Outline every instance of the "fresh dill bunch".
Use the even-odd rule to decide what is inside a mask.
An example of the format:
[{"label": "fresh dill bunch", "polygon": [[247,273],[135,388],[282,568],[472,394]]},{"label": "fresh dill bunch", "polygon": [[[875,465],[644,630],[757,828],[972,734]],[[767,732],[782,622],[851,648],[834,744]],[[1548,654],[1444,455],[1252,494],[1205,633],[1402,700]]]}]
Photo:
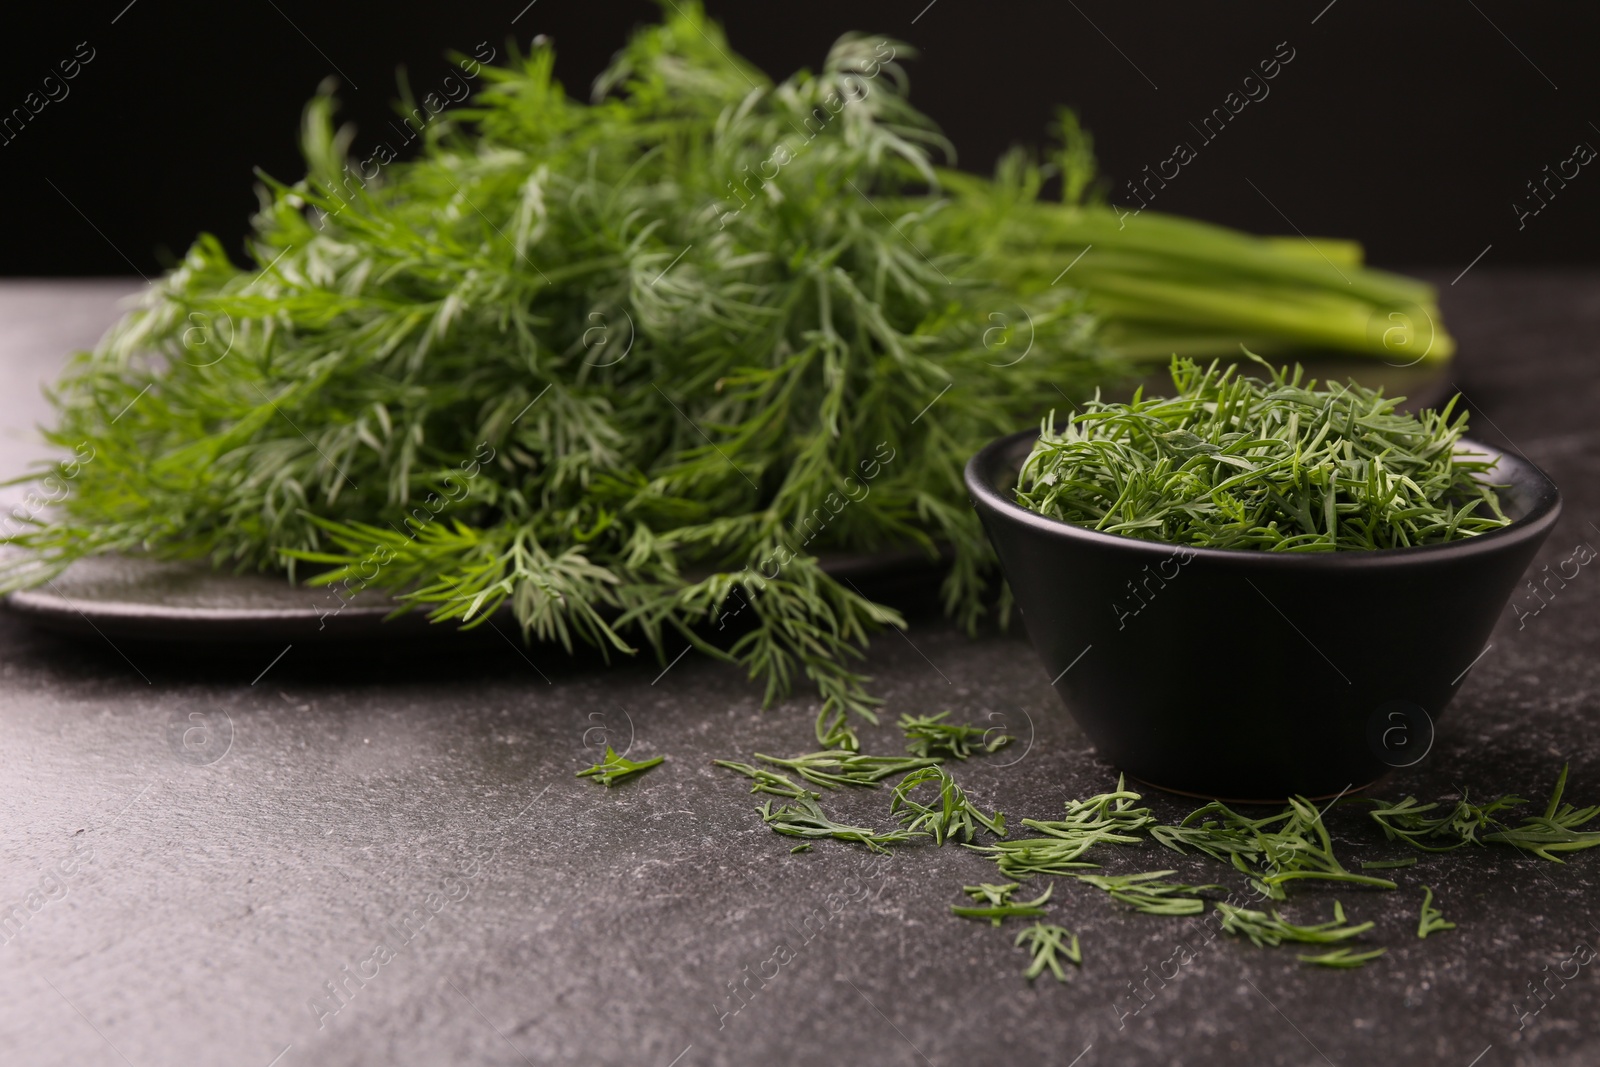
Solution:
[{"label": "fresh dill bunch", "polygon": [[992,926],[999,927],[1007,917],[1034,918],[1045,915],[1046,909],[1042,906],[1050,899],[1054,886],[1046,888],[1040,896],[1032,900],[1023,902],[1010,902],[1009,891],[1005,894],[1006,899],[979,906],[951,905],[952,914],[958,917],[991,921]]},{"label": "fresh dill bunch", "polygon": [[912,716],[904,713],[899,720],[898,725],[907,738],[907,751],[919,757],[942,756],[964,760],[976,752],[993,753],[1011,741],[1011,736],[1001,733],[990,740],[990,729],[968,724],[959,724],[944,722],[951,712],[946,711],[930,716]]},{"label": "fresh dill bunch", "polygon": [[1031,982],[1048,968],[1059,982],[1067,982],[1067,976],[1062,964],[1063,959],[1081,967],[1082,956],[1078,937],[1066,928],[1041,922],[1028,927],[1019,932],[1013,944],[1020,947],[1025,944],[1032,957],[1030,964],[1023,974]]},{"label": "fresh dill bunch", "polygon": [[[774,82],[736,55],[697,2],[681,0],[628,42],[583,102],[555,82],[549,44],[482,70],[478,93],[426,125],[417,158],[388,162],[375,177],[353,162],[330,95],[315,97],[303,117],[304,178],[289,184],[266,176],[244,270],[206,235],[91,352],[77,355],[56,391],[55,445],[96,449],[49,522],[8,539],[28,552],[0,578],[0,590],[39,583],[86,555],[127,552],[284,573],[338,590],[392,593],[436,621],[475,626],[507,604],[527,638],[629,654],[682,642],[744,668],[773,702],[804,683],[820,698],[819,737],[854,747],[848,716],[875,717],[866,678],[852,667],[872,632],[905,622],[823,570],[823,554],[907,549],[954,554],[943,602],[966,627],[977,625],[993,555],[962,484],[962,465],[982,443],[1044,414],[1046,396],[1081,397],[1126,367],[1099,344],[1081,294],[1062,286],[1022,290],[987,273],[959,243],[933,244],[921,224],[949,207],[933,163],[949,146],[906,98],[905,45],[851,33],[839,39],[817,69]],[[990,335],[997,314],[1029,320],[1030,356],[1002,368]],[[740,620],[728,643],[706,632],[738,605]]]},{"label": "fresh dill bunch", "polygon": [[1140,392],[1127,404],[1092,401],[1070,416],[1058,433],[1052,412],[1019,475],[1017,502],[1044,515],[1104,532],[1195,547],[1281,551],[1377,550],[1438,543],[1466,538],[1508,524],[1495,490],[1484,478],[1495,462],[1456,451],[1466,428],[1466,414],[1453,415],[1457,397],[1443,408],[1410,415],[1396,411],[1398,400],[1359,385],[1302,383],[1300,368],[1275,370],[1253,355],[1268,374],[1264,380],[1236,374],[1237,366],[1201,368],[1191,360],[1172,359],[1173,397],[1147,400]]},{"label": "fresh dill bunch", "polygon": [[640,762],[633,761],[615,753],[611,747],[607,746],[603,761],[575,774],[579,777],[592,777],[608,788],[621,781],[643,773],[663,762],[666,757],[657,757]]},{"label": "fresh dill bunch", "polygon": [[[980,811],[942,766],[926,766],[907,775],[894,787],[890,810],[909,831],[931,833],[937,846],[942,846],[947,839],[971,843],[979,825],[1002,839],[1006,834],[1004,814],[999,812],[990,817]],[[912,794],[923,785],[934,785],[939,793],[930,805],[916,800]]]},{"label": "fresh dill bunch", "polygon": [[773,810],[770,801],[764,802],[758,809],[765,823],[778,833],[790,836],[812,839],[828,838],[865,845],[871,852],[888,853],[886,845],[908,841],[915,835],[904,830],[879,832],[872,828],[839,823],[826,815],[817,803],[815,793],[807,795]]},{"label": "fresh dill bunch", "polygon": [[1226,887],[1214,884],[1196,885],[1169,882],[1162,880],[1175,873],[1172,869],[1117,876],[1078,874],[1074,876],[1077,880],[1105,891],[1108,895],[1140,912],[1158,915],[1194,915],[1204,912],[1205,900],[1195,894],[1207,891],[1225,891]]},{"label": "fresh dill bunch", "polygon": [[1442,911],[1433,904],[1433,889],[1424,885],[1424,897],[1421,907],[1416,935],[1420,939],[1424,939],[1433,933],[1457,928],[1455,923],[1444,919]]},{"label": "fresh dill bunch", "polygon": [[1375,926],[1371,921],[1355,925],[1348,924],[1341,904],[1335,900],[1333,921],[1312,925],[1298,925],[1287,922],[1278,911],[1267,912],[1243,908],[1223,902],[1216,902],[1215,909],[1222,917],[1222,929],[1231,934],[1248,937],[1258,947],[1276,946],[1286,941],[1305,943],[1330,944],[1354,938]]},{"label": "fresh dill bunch", "polygon": [[1296,958],[1300,961],[1316,965],[1340,969],[1352,969],[1362,967],[1368,962],[1386,954],[1387,948],[1382,947],[1359,953],[1347,947],[1340,947],[1321,954],[1297,954]]}]

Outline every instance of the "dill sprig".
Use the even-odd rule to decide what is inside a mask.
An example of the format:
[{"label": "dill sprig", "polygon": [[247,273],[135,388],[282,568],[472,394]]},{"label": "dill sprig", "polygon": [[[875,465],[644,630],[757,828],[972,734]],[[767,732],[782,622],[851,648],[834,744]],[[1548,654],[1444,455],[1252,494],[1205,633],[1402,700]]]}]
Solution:
[{"label": "dill sprig", "polygon": [[1140,912],[1158,915],[1193,915],[1203,913],[1206,900],[1193,894],[1209,891],[1225,891],[1226,887],[1214,884],[1192,885],[1162,881],[1176,872],[1172,870],[1158,871],[1116,876],[1078,874],[1073,876],[1078,880],[1105,891],[1108,895]]},{"label": "dill sprig", "polygon": [[1297,954],[1296,958],[1302,962],[1339,969],[1352,969],[1364,966],[1368,962],[1387,953],[1387,948],[1382,947],[1363,952],[1357,952],[1347,947],[1342,947],[1319,954]]},{"label": "dill sprig", "polygon": [[603,761],[575,774],[579,777],[592,777],[604,785],[610,787],[626,779],[644,772],[664,762],[664,756],[636,762],[616,754],[611,747],[607,745]]},{"label": "dill sprig", "polygon": [[1348,871],[1336,857],[1321,812],[1304,797],[1294,797],[1280,814],[1252,820],[1215,801],[1193,811],[1177,826],[1154,826],[1150,832],[1159,843],[1183,855],[1187,846],[1227,863],[1251,877],[1252,883],[1269,899],[1284,900],[1286,883],[1307,879],[1353,883],[1384,889],[1396,889],[1394,881]]},{"label": "dill sprig", "polygon": [[1439,802],[1424,804],[1409,796],[1398,802],[1366,801],[1377,806],[1367,814],[1382,827],[1389,840],[1400,840],[1420,850],[1435,852],[1451,851],[1469,844],[1505,844],[1553,862],[1563,862],[1557,854],[1600,846],[1600,831],[1582,831],[1578,829],[1600,815],[1600,805],[1581,808],[1562,802],[1570,765],[1564,764],[1542,816],[1526,816],[1515,827],[1498,817],[1500,813],[1528,803],[1523,797],[1501,796],[1482,805],[1474,804],[1464,795],[1437,817],[1428,814],[1442,808]]},{"label": "dill sprig", "polygon": [[1214,906],[1222,918],[1222,929],[1235,935],[1248,937],[1258,947],[1276,946],[1286,941],[1306,943],[1335,943],[1356,937],[1375,926],[1371,921],[1356,925],[1348,925],[1341,904],[1335,900],[1333,921],[1312,925],[1297,925],[1286,921],[1278,911],[1267,912],[1249,909],[1217,901]]},{"label": "dill sprig", "polygon": [[1067,975],[1061,963],[1063,959],[1081,967],[1082,957],[1078,937],[1065,928],[1040,922],[1028,927],[1019,932],[1014,942],[1016,946],[1026,945],[1033,959],[1023,975],[1030,981],[1037,978],[1047,967],[1061,983],[1067,981]]},{"label": "dill sprig", "polygon": [[1582,850],[1600,845],[1600,831],[1577,831],[1577,827],[1587,824],[1600,814],[1600,805],[1581,808],[1561,803],[1570,765],[1564,765],[1543,815],[1525,818],[1520,825],[1484,835],[1485,842],[1506,844],[1523,849],[1552,862],[1564,862],[1555,853]]},{"label": "dill sprig", "polygon": [[994,859],[1001,874],[1012,879],[1026,878],[1034,874],[1067,875],[1078,869],[1099,866],[1080,859],[1093,846],[1104,843],[1135,844],[1141,840],[1137,833],[1155,821],[1148,808],[1133,806],[1142,798],[1140,794],[1126,789],[1124,776],[1120,776],[1116,790],[1081,800],[1070,800],[1065,803],[1066,814],[1063,819],[1049,821],[1022,819],[1023,824],[1048,836],[997,842],[990,846],[970,846]]},{"label": "dill sprig", "polygon": [[1044,915],[1047,910],[1042,906],[1050,899],[1054,886],[1050,885],[1040,896],[1032,900],[1021,902],[1011,902],[1007,892],[1006,899],[985,905],[975,906],[951,905],[951,911],[955,916],[972,919],[987,920],[995,927],[1001,926],[1004,920],[1011,917],[1032,918]]},{"label": "dill sprig", "polygon": [[791,770],[807,781],[832,789],[847,786],[878,788],[884,779],[897,774],[935,766],[940,760],[932,758],[914,758],[898,756],[876,756],[843,749],[834,749],[803,754],[795,757],[777,757],[756,753],[755,758],[769,764]]},{"label": "dill sprig", "polygon": [[1438,802],[1424,804],[1409,796],[1398,802],[1387,802],[1368,797],[1363,801],[1377,806],[1368,814],[1384,831],[1388,840],[1401,840],[1420,850],[1434,852],[1452,851],[1468,844],[1483,844],[1477,835],[1496,824],[1494,816],[1497,812],[1525,804],[1527,800],[1513,796],[1498,797],[1483,805],[1474,804],[1464,795],[1440,816],[1431,818],[1424,814],[1441,808]]},{"label": "dill sprig", "polygon": [[1494,488],[1481,478],[1494,462],[1460,455],[1455,448],[1466,429],[1466,413],[1454,415],[1454,397],[1441,411],[1397,412],[1398,400],[1359,385],[1302,383],[1300,368],[1275,370],[1254,356],[1269,373],[1265,380],[1236,374],[1237,366],[1201,368],[1192,361],[1173,358],[1171,372],[1175,393],[1171,398],[1146,399],[1140,393],[1128,404],[1089,401],[1057,431],[1052,414],[1018,476],[1017,502],[1052,518],[1131,537],[1199,547],[1282,551],[1371,550],[1437,543],[1467,537],[1507,524]]},{"label": "dill sprig", "polygon": [[[470,105],[440,112],[424,129],[416,158],[363,171],[328,94],[309,103],[302,123],[306,176],[292,183],[266,177],[245,270],[205,236],[91,352],[77,356],[56,392],[55,444],[96,449],[49,522],[8,539],[30,550],[0,589],[41,582],[83,556],[120,551],[282,573],[330,587],[330,606],[360,590],[389,592],[436,621],[475,626],[506,604],[528,638],[626,655],[683,641],[749,672],[773,703],[799,683],[816,689],[824,743],[854,744],[847,716],[875,719],[866,677],[853,667],[871,633],[905,620],[827,573],[823,554],[901,549],[954,553],[942,599],[965,627],[981,618],[992,552],[960,478],[963,464],[985,442],[1041,415],[1058,388],[1076,399],[1126,366],[1099,344],[1079,291],[999,281],[963,242],[931,243],[921,224],[954,205],[932,165],[949,145],[908,100],[903,43],[847,33],[814,68],[775,82],[737,55],[697,2],[681,0],[627,42],[593,88],[575,99],[557,82],[547,41],[482,72]],[[993,315],[1027,323],[1031,356],[998,371]],[[726,642],[707,632],[738,611]]]},{"label": "dill sprig", "polygon": [[915,835],[904,830],[880,832],[872,828],[839,823],[825,814],[818,804],[814,794],[809,794],[773,810],[770,801],[764,802],[758,809],[765,823],[778,833],[790,836],[812,839],[828,838],[865,845],[871,851],[882,853],[889,852],[885,845],[908,841]]},{"label": "dill sprig", "polygon": [[751,793],[766,793],[789,798],[797,798],[817,795],[804,789],[784,775],[747,764],[723,760],[712,760],[713,765],[736,771],[754,780]]},{"label": "dill sprig", "polygon": [[912,716],[904,713],[897,724],[907,737],[907,750],[914,755],[922,757],[941,756],[964,760],[976,752],[993,753],[1013,739],[1008,735],[999,734],[992,739],[986,739],[990,730],[977,726],[944,722],[950,713],[946,711],[930,716]]},{"label": "dill sprig", "polygon": [[1424,897],[1421,907],[1417,935],[1418,939],[1424,939],[1433,933],[1456,928],[1456,923],[1444,919],[1442,911],[1433,904],[1433,889],[1424,885]]},{"label": "dill sprig", "polygon": [[1302,797],[1292,797],[1282,826],[1275,830],[1257,830],[1256,836],[1262,847],[1262,871],[1253,881],[1266,890],[1272,899],[1284,899],[1283,886],[1288,882],[1306,879],[1351,883],[1392,890],[1396,888],[1396,882],[1378,877],[1351,872],[1336,858],[1321,812],[1309,801]]},{"label": "dill sprig", "polygon": [[981,883],[977,885],[962,886],[962,890],[972,899],[979,902],[987,902],[994,905],[1002,905],[1008,903],[1012,894],[1020,887],[1019,883],[1010,882],[1001,884]]},{"label": "dill sprig", "polygon": [[[890,810],[909,831],[928,833],[933,836],[936,845],[941,846],[948,840],[972,842],[979,824],[997,837],[1006,837],[1005,816],[1000,811],[988,817],[974,805],[955,781],[941,766],[927,766],[908,774],[894,787]],[[939,793],[931,804],[922,803],[911,795],[923,785],[934,785]]]}]

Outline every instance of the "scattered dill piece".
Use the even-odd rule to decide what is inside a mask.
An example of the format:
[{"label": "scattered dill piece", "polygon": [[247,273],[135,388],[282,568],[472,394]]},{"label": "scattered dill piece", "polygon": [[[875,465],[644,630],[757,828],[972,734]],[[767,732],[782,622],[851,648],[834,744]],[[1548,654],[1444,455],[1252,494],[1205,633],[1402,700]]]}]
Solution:
[{"label": "scattered dill piece", "polygon": [[918,757],[943,756],[964,760],[976,752],[993,753],[1014,739],[1008,735],[999,734],[991,740],[986,737],[993,730],[971,725],[943,722],[951,712],[945,711],[935,715],[915,717],[903,714],[897,724],[907,737],[907,750]]},{"label": "scattered dill piece", "polygon": [[1412,856],[1402,859],[1378,861],[1365,861],[1361,863],[1362,870],[1368,870],[1398,869],[1412,866],[1417,863],[1417,857]]},{"label": "scattered dill piece", "polygon": [[815,720],[814,731],[817,742],[825,748],[858,751],[860,747],[859,738],[850,723],[850,710],[854,710],[872,722],[876,722],[876,713],[858,708],[848,709],[843,702],[824,702]]},{"label": "scattered dill piece", "polygon": [[657,757],[641,762],[637,762],[617,755],[611,747],[607,746],[603,761],[575,774],[579,777],[593,777],[608,788],[628,778],[642,773],[662,763],[666,757]]},{"label": "scattered dill piece", "polygon": [[1351,969],[1362,967],[1369,961],[1385,954],[1388,949],[1382,947],[1364,952],[1355,952],[1349,948],[1339,948],[1320,954],[1297,954],[1296,958],[1303,962],[1332,968]]},{"label": "scattered dill piece", "polygon": [[1276,946],[1285,941],[1308,943],[1334,943],[1354,938],[1372,928],[1374,923],[1370,921],[1352,926],[1347,924],[1342,905],[1334,901],[1334,919],[1327,923],[1312,925],[1298,925],[1290,923],[1275,910],[1270,913],[1238,907],[1224,902],[1216,902],[1215,909],[1222,917],[1222,929],[1227,932],[1248,937],[1257,947]]},{"label": "scattered dill piece", "polygon": [[812,851],[813,845],[808,842],[793,847],[790,851],[792,853],[802,853]]},{"label": "scattered dill piece", "polygon": [[802,788],[786,776],[766,769],[732,761],[712,760],[714,765],[735,771],[752,779],[754,783],[751,793],[766,793],[794,799],[814,794]]},{"label": "scattered dill piece", "polygon": [[1188,855],[1187,849],[1193,849],[1221,862],[1229,863],[1243,873],[1252,873],[1262,853],[1253,831],[1242,827],[1221,825],[1209,820],[1197,825],[1188,825],[1189,820],[1201,814],[1202,809],[1194,813],[1180,825],[1157,825],[1150,828],[1150,836],[1164,846],[1182,855]]},{"label": "scattered dill piece", "polygon": [[1226,887],[1214,884],[1192,885],[1161,881],[1176,871],[1164,870],[1118,876],[1079,874],[1074,876],[1080,881],[1105,891],[1113,898],[1143,913],[1159,915],[1195,915],[1204,911],[1205,900],[1193,894],[1207,891],[1225,891]]},{"label": "scattered dill piece", "polygon": [[[930,833],[939,847],[948,839],[969,843],[973,840],[978,824],[1002,839],[1006,834],[1004,814],[997,812],[992,816],[985,815],[969,799],[952,777],[941,766],[929,766],[911,772],[894,787],[890,810],[909,831]],[[925,804],[911,795],[923,785],[936,785],[939,793],[931,804]]]},{"label": "scattered dill piece", "polygon": [[1570,804],[1561,804],[1570,765],[1563,766],[1544,814],[1538,817],[1528,817],[1518,826],[1487,834],[1482,838],[1485,842],[1506,844],[1526,850],[1544,859],[1559,863],[1563,862],[1555,853],[1582,850],[1600,845],[1600,831],[1577,831],[1577,827],[1587,824],[1600,814],[1600,805],[1579,809]]},{"label": "scattered dill piece", "polygon": [[1270,899],[1284,900],[1286,883],[1308,879],[1345,882],[1392,890],[1396,887],[1393,881],[1348,871],[1336,857],[1320,811],[1304,797],[1294,797],[1280,814],[1250,820],[1220,802],[1211,802],[1192,812],[1177,826],[1154,826],[1149,833],[1160,843],[1183,855],[1188,847],[1200,851],[1250,876],[1254,885]]},{"label": "scattered dill piece", "polygon": [[[1142,799],[1142,795],[1126,788],[1125,775],[1120,774],[1114,791],[1093,796],[1084,800],[1070,800],[1064,803],[1066,814],[1063,820],[1049,824],[1053,826],[1114,826],[1126,832],[1135,832],[1153,823],[1154,819],[1149,808],[1133,806]],[[1035,824],[1042,828],[1045,824]]]},{"label": "scattered dill piece", "polygon": [[1079,859],[1091,846],[1114,838],[1103,836],[1094,836],[1072,841],[1053,838],[1036,838],[1001,841],[989,846],[966,846],[989,855],[994,860],[1001,875],[1010,878],[1026,879],[1034,875],[1059,876],[1072,874],[1077,870],[1099,867],[1096,863]]},{"label": "scattered dill piece", "polygon": [[1081,967],[1082,959],[1078,937],[1063,927],[1040,922],[1020,931],[1013,944],[1017,946],[1026,945],[1032,957],[1030,965],[1024,972],[1024,976],[1030,981],[1036,978],[1048,967],[1058,981],[1065,982],[1067,977],[1061,963],[1063,959]]},{"label": "scattered dill piece", "polygon": [[875,756],[844,749],[830,749],[788,758],[777,757],[756,753],[755,759],[793,771],[808,781],[831,789],[847,786],[877,788],[883,779],[901,773],[937,765],[940,761],[935,758],[916,758],[897,756]]},{"label": "scattered dill piece", "polygon": [[1093,846],[1104,843],[1135,844],[1141,840],[1137,833],[1155,821],[1148,808],[1133,806],[1142,796],[1125,788],[1125,778],[1119,776],[1117,789],[1111,792],[1065,803],[1066,816],[1059,820],[1022,820],[1022,824],[1048,836],[1006,841],[976,849],[991,856],[1003,876],[1014,879],[1025,878],[1035,874],[1065,875],[1079,869],[1099,866],[1079,859]]},{"label": "scattered dill piece", "polygon": [[1012,893],[1020,887],[1019,883],[1010,882],[1002,884],[995,884],[983,883],[973,886],[963,886],[963,892],[975,901],[986,902],[996,905],[1002,905],[1008,903]]},{"label": "scattered dill piece", "polygon": [[1399,400],[1354,383],[1302,383],[1302,370],[1275,369],[1248,352],[1268,374],[1264,380],[1238,374],[1238,365],[1202,367],[1174,356],[1170,368],[1175,393],[1171,398],[1147,399],[1140,392],[1127,404],[1090,401],[1072,414],[1058,433],[1052,412],[1018,477],[1017,503],[1051,518],[1130,537],[1196,547],[1293,551],[1370,550],[1449,542],[1507,525],[1495,489],[1480,478],[1495,462],[1455,451],[1466,429],[1466,412],[1454,414],[1456,401],[1412,415],[1397,411]]},{"label": "scattered dill piece", "polygon": [[854,826],[837,822],[826,815],[817,803],[814,795],[807,795],[773,810],[770,801],[763,803],[759,809],[764,821],[776,832],[789,836],[816,839],[830,838],[843,841],[864,844],[870,851],[887,852],[885,845],[910,840],[913,834],[904,830],[880,832],[870,827]]},{"label": "scattered dill piece", "polygon": [[1430,818],[1427,813],[1440,809],[1439,802],[1424,804],[1409,796],[1398,802],[1392,803],[1372,798],[1365,801],[1377,806],[1368,814],[1384,831],[1388,840],[1402,840],[1418,849],[1433,852],[1446,852],[1471,844],[1483,844],[1478,834],[1496,824],[1495,813],[1527,803],[1523,798],[1512,796],[1497,797],[1484,805],[1473,804],[1465,795],[1440,816]]},{"label": "scattered dill piece", "polygon": [[1600,846],[1600,831],[1581,831],[1577,829],[1600,815],[1600,806],[1580,808],[1562,802],[1570,764],[1562,768],[1544,813],[1538,816],[1524,816],[1520,824],[1511,827],[1499,814],[1528,803],[1523,797],[1501,796],[1482,805],[1474,804],[1464,795],[1447,809],[1437,802],[1424,804],[1409,796],[1398,802],[1367,801],[1377,806],[1367,814],[1383,829],[1388,840],[1402,840],[1416,849],[1434,852],[1452,851],[1469,844],[1505,844],[1553,862],[1563,862],[1556,854]]},{"label": "scattered dill piece", "polygon": [[1287,882],[1305,879],[1345,882],[1392,890],[1397,883],[1379,877],[1349,872],[1336,857],[1320,811],[1304,797],[1292,797],[1282,826],[1275,830],[1257,830],[1257,837],[1262,846],[1263,870],[1253,881],[1267,892],[1272,899],[1284,899],[1283,887]]},{"label": "scattered dill piece", "polygon": [[1442,911],[1433,904],[1433,890],[1429,886],[1424,886],[1425,895],[1422,903],[1417,933],[1418,939],[1424,939],[1433,933],[1456,928],[1456,924],[1443,918]]},{"label": "scattered dill piece", "polygon": [[1035,918],[1046,914],[1046,909],[1042,906],[1050,899],[1054,886],[1046,888],[1040,896],[1030,901],[1012,903],[1008,900],[981,906],[970,906],[952,905],[951,910],[955,916],[973,919],[987,919],[996,927],[1002,925],[1004,919],[1012,917]]}]

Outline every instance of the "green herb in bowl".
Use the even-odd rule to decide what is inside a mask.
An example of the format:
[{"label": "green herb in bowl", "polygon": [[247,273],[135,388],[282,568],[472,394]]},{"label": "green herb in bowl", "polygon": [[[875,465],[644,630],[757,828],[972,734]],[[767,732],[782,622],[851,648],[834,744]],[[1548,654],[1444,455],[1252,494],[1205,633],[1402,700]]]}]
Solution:
[{"label": "green herb in bowl", "polygon": [[1455,402],[1412,415],[1396,410],[1400,400],[1356,384],[1302,382],[1301,370],[1267,369],[1265,380],[1237,374],[1237,367],[1172,360],[1173,397],[1147,400],[1140,392],[1128,404],[1090,401],[1057,432],[1052,413],[1019,474],[1016,502],[1041,514],[1101,531],[1186,546],[1284,551],[1373,550],[1450,542],[1509,524],[1493,487],[1483,476],[1495,463],[1456,449],[1466,429],[1466,414],[1454,412]]}]

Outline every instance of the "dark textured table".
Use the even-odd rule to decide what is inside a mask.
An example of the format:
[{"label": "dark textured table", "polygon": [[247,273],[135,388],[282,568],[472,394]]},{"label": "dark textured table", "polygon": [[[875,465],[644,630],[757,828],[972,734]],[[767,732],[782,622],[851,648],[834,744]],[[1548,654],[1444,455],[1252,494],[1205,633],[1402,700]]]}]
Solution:
[{"label": "dark textured table", "polygon": [[[962,884],[995,879],[981,855],[918,843],[881,860],[834,841],[803,855],[762,825],[746,784],[708,761],[813,748],[807,698],[766,711],[737,671],[691,653],[664,673],[654,661],[605,662],[491,642],[292,647],[189,648],[52,637],[0,615],[0,1064],[616,1064],[688,1067],[709,1064],[1441,1064],[1449,1067],[1600,1064],[1600,971],[1578,946],[1600,946],[1600,852],[1557,866],[1502,849],[1472,849],[1400,871],[1401,891],[1304,889],[1289,906],[1305,922],[1340,900],[1390,953],[1359,971],[1319,970],[1226,936],[1208,940],[1200,920],[1128,914],[1088,887],[1057,885],[1052,918],[1080,934],[1085,961],[1066,984],[1024,982],[1013,931],[950,917]],[[1445,311],[1462,345],[1456,381],[1473,403],[1476,436],[1527,454],[1562,486],[1567,510],[1538,565],[1600,543],[1599,275],[1501,272],[1479,268],[1445,292]],[[1381,795],[1514,792],[1543,801],[1563,760],[1573,761],[1569,800],[1600,803],[1600,579],[1587,564],[1535,614],[1507,615],[1440,726],[1430,757],[1378,786]],[[1063,800],[1105,790],[1116,780],[1065,714],[1021,634],[971,638],[923,610],[907,636],[879,636],[867,662],[890,712],[953,709],[956,718],[1009,725],[1018,745],[956,772],[977,799],[1018,816],[1053,817]],[[34,384],[107,324],[124,283],[0,284],[1,462],[9,475],[39,450],[26,430],[44,414]],[[668,763],[611,791],[573,776],[605,740]],[[1112,873],[1175,866],[1188,881],[1242,881],[1220,867],[1150,847],[1106,854]],[[1397,856],[1351,808],[1328,816],[1347,861]],[[1414,934],[1423,882],[1460,928],[1419,941]],[[888,824],[882,792],[827,798],[840,816]],[[1179,797],[1150,796],[1158,816],[1173,820],[1193,806]],[[889,725],[862,733],[870,749],[899,747]]]}]

